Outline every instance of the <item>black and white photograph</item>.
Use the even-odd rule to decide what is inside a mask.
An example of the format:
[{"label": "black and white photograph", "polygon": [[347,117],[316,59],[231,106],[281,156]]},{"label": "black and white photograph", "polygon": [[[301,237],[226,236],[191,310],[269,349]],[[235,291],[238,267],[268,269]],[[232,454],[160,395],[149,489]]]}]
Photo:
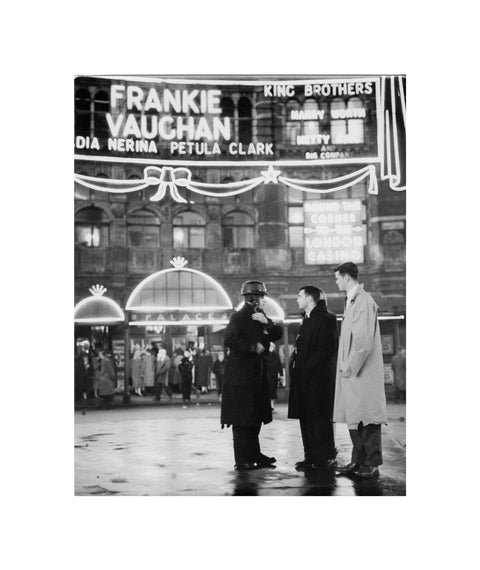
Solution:
[{"label": "black and white photograph", "polygon": [[321,75],[133,75],[129,74],[77,75],[74,79],[74,351],[74,492],[76,496],[406,496],[406,320],[406,74]]},{"label": "black and white photograph", "polygon": [[476,174],[478,140],[475,3],[395,4],[380,1],[328,3],[219,2],[85,1],[77,5],[27,1],[3,9],[2,154],[2,414],[2,568],[66,570],[295,569],[309,567],[364,570],[378,563],[392,570],[475,567],[476,424],[479,395],[475,361],[478,321],[476,292],[478,205]]}]

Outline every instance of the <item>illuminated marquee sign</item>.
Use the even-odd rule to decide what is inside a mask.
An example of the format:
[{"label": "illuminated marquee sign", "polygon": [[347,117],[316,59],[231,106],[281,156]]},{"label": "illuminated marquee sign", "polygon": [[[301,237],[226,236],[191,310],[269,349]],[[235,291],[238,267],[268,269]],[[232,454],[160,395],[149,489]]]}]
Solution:
[{"label": "illuminated marquee sign", "polygon": [[168,325],[223,324],[227,324],[229,319],[229,313],[225,312],[210,312],[206,313],[194,312],[184,312],[142,313],[132,312],[130,316],[130,325],[143,326],[153,325],[157,324]]},{"label": "illuminated marquee sign", "polygon": [[[210,165],[241,161],[245,164],[273,163],[280,165],[311,163],[372,163],[380,160],[377,120],[380,86],[380,78],[342,78],[310,80],[254,81],[206,79],[145,78],[144,77],[77,77],[76,82],[76,119],[75,150],[76,156],[120,159],[161,165],[176,164],[190,165],[200,162]],[[81,99],[80,93],[98,92],[102,92],[103,104],[89,107],[90,102]],[[91,121],[88,112],[94,112]]]},{"label": "illuminated marquee sign", "polygon": [[309,265],[317,265],[336,264],[351,260],[356,263],[364,263],[364,247],[366,243],[366,232],[364,222],[365,216],[364,207],[361,200],[313,200],[304,202],[305,261]]}]

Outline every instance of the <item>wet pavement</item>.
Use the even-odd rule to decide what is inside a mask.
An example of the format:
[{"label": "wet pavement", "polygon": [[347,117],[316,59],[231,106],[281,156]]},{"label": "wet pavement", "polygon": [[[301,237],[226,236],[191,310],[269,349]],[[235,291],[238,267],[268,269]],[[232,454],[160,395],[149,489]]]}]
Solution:
[{"label": "wet pavement", "polygon": [[[75,495],[158,496],[227,496],[231,495],[286,496],[310,495],[327,496],[379,495],[402,496],[406,494],[405,421],[405,405],[388,404],[389,425],[382,427],[384,462],[379,479],[362,481],[347,477],[335,477],[334,472],[297,472],[294,467],[296,461],[303,459],[303,453],[298,420],[287,420],[287,407],[285,403],[277,405],[272,423],[262,427],[260,438],[263,453],[277,457],[276,467],[239,473],[233,469],[232,429],[221,429],[219,422],[219,404],[206,402],[198,405],[194,402],[187,407],[176,405],[119,407],[108,410],[79,410],[75,412]],[[348,463],[350,456],[351,445],[347,427],[340,423],[336,428],[336,442],[339,463]]]}]

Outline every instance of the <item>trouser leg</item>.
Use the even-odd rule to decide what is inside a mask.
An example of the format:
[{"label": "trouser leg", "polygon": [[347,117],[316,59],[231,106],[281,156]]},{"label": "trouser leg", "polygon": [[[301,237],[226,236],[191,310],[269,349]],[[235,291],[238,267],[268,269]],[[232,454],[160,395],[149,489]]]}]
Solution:
[{"label": "trouser leg", "polygon": [[251,455],[255,461],[259,457],[260,453],[259,434],[261,427],[261,423],[259,425],[251,428],[250,438],[251,446]]},{"label": "trouser leg", "polygon": [[381,436],[381,424],[369,424],[361,428],[361,435],[365,451],[365,460],[364,464],[368,466],[377,466],[383,463],[382,457]]},{"label": "trouser leg", "polygon": [[232,426],[233,439],[235,462],[236,464],[249,463],[254,462],[260,452],[259,440],[258,438],[261,425],[253,427],[249,426]]},{"label": "trouser leg", "polygon": [[309,438],[308,421],[300,419],[300,426],[303,445],[304,451],[304,458],[306,461],[313,462],[311,458],[311,443]]},{"label": "trouser leg", "polygon": [[356,463],[360,465],[364,465],[365,457],[365,451],[359,429],[349,429],[350,436],[352,443],[352,449],[351,462]]},{"label": "trouser leg", "polygon": [[381,438],[381,424],[368,424],[365,427],[361,421],[357,430],[349,430],[353,446],[352,453],[352,457],[351,461],[360,465],[377,466],[383,463],[382,457]]},{"label": "trouser leg", "polygon": [[300,420],[301,430],[304,447],[305,459],[313,463],[318,464],[336,457],[336,453],[334,439],[333,423],[329,420],[314,418],[316,419]]}]

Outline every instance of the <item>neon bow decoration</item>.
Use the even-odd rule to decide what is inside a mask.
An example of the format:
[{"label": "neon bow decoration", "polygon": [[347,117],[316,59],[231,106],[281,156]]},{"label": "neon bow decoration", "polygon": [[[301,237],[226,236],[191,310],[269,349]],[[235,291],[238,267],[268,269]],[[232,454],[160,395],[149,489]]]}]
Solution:
[{"label": "neon bow decoration", "polygon": [[161,201],[165,196],[168,189],[171,197],[176,201],[182,203],[188,203],[179,193],[177,186],[188,187],[191,180],[191,173],[189,169],[184,167],[175,168],[169,167],[158,167],[152,166],[144,169],[144,173],[145,179],[150,185],[154,185],[158,184],[158,189],[155,195],[151,197],[150,201]]}]

